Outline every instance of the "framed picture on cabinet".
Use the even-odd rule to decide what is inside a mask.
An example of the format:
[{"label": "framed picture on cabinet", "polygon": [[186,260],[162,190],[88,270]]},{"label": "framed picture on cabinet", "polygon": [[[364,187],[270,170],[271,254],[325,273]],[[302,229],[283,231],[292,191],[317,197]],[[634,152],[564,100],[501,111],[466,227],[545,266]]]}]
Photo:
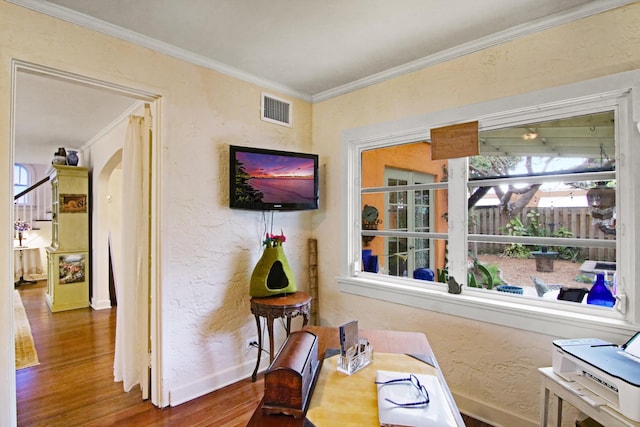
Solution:
[{"label": "framed picture on cabinet", "polygon": [[59,261],[59,284],[67,284],[81,282],[85,281],[85,254],[70,254],[60,256]]},{"label": "framed picture on cabinet", "polygon": [[60,194],[60,213],[87,213],[87,194]]}]

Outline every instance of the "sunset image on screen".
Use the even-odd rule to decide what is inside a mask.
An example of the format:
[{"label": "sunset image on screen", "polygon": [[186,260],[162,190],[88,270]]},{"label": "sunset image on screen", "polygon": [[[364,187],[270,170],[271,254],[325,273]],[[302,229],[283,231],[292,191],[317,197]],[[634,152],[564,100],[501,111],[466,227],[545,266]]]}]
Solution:
[{"label": "sunset image on screen", "polygon": [[264,203],[306,203],[314,201],[315,197],[314,164],[314,159],[291,156],[244,152],[237,152],[236,157],[236,193],[241,192],[240,197],[248,201],[252,200]]}]

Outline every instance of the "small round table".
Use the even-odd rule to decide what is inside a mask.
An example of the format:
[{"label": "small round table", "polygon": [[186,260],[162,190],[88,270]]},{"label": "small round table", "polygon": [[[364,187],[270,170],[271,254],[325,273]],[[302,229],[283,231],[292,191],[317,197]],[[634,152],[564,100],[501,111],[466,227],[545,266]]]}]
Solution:
[{"label": "small round table", "polygon": [[286,294],[269,297],[252,297],[250,301],[251,305],[251,312],[255,316],[258,332],[258,353],[256,365],[252,375],[252,382],[256,381],[262,350],[262,333],[260,317],[265,317],[269,339],[270,353],[270,363],[273,362],[274,356],[273,329],[274,319],[283,317],[286,318],[286,333],[288,338],[290,333],[291,319],[299,315],[303,315],[303,328],[308,323],[312,297],[303,292],[296,292],[291,294]]},{"label": "small round table", "polygon": [[[19,253],[19,262],[16,266],[15,259],[14,264],[14,269],[16,274],[20,273],[19,279],[14,284],[14,288],[24,284],[36,284],[37,281],[24,279],[27,272],[35,267],[35,270],[42,271],[42,269],[39,265],[39,248],[30,248],[27,246],[16,246],[14,249],[14,255],[16,251]],[[28,252],[28,260],[33,261],[25,268],[25,252]]]}]

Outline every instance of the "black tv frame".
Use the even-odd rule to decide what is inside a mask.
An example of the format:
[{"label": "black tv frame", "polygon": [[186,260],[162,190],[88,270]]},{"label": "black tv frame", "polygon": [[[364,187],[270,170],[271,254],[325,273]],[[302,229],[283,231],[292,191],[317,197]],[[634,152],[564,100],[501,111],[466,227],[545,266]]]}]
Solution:
[{"label": "black tv frame", "polygon": [[[229,152],[229,190],[230,208],[237,209],[268,211],[272,211],[276,210],[283,211],[308,210],[318,209],[319,205],[319,176],[318,155],[310,153],[296,152],[250,147],[239,146],[231,145]],[[243,180],[241,172],[235,167],[238,153],[247,153],[255,155],[264,156],[265,165],[269,164],[269,156],[274,156],[273,161],[291,159],[305,159],[313,161],[313,193],[308,199],[308,201],[288,201],[284,199],[281,201],[272,201],[266,202],[259,198],[260,192],[253,188],[246,182],[242,183],[237,181]],[[237,188],[240,184],[244,186],[244,191]]]}]

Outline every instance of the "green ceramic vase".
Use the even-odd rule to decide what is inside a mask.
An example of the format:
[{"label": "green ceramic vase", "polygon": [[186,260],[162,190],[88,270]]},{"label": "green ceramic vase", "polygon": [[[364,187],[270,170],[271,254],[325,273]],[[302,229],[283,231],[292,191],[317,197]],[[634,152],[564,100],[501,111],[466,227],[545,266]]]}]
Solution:
[{"label": "green ceramic vase", "polygon": [[285,256],[282,245],[265,248],[261,258],[256,265],[253,271],[250,282],[250,296],[255,297],[267,297],[282,294],[293,293],[297,290],[294,276]]}]

